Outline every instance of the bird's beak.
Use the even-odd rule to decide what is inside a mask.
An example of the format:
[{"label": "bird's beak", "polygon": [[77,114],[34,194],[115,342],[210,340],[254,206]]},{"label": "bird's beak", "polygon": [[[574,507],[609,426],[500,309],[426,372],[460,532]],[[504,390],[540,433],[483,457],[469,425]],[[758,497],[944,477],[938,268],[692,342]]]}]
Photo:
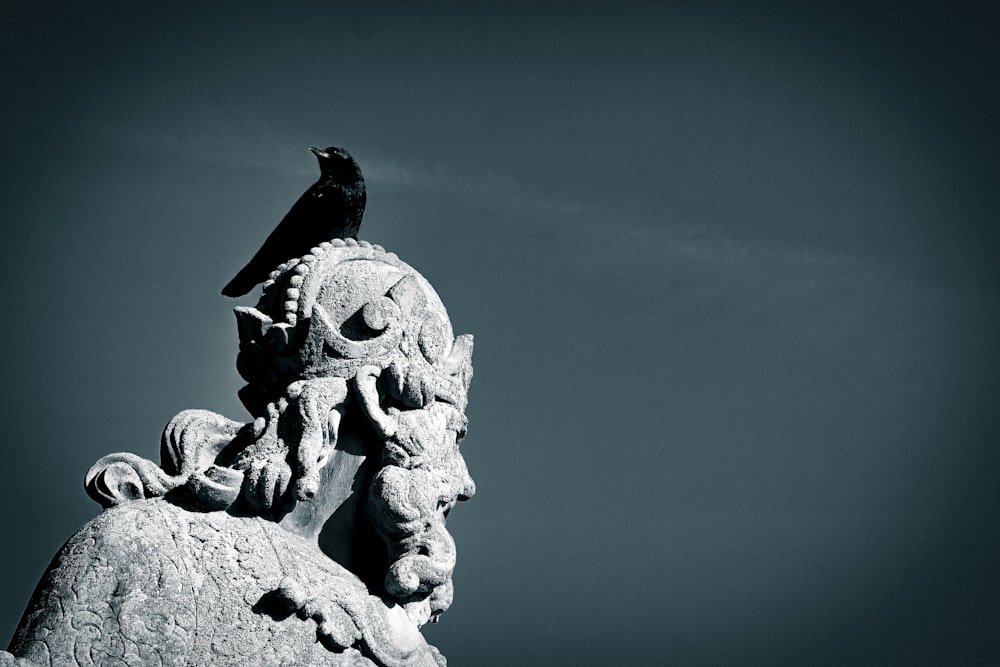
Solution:
[{"label": "bird's beak", "polygon": [[326,151],[316,147],[310,147],[309,150],[318,158],[328,158],[331,156]]}]

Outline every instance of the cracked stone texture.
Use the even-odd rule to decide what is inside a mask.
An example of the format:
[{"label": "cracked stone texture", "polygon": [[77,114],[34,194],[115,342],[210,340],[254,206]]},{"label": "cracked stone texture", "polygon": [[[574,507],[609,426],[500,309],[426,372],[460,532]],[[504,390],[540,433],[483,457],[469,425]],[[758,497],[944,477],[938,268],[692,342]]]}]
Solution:
[{"label": "cracked stone texture", "polygon": [[[312,590],[332,586],[350,591],[362,604],[369,601],[371,609],[354,610],[363,623],[371,623],[373,632],[385,631],[374,607],[382,602],[369,594],[359,579],[296,536],[263,519],[235,517],[223,512],[192,513],[159,498],[111,507],[74,535],[57,555],[28,606],[12,645],[15,653],[40,665],[261,665],[376,665],[355,648],[333,653],[318,640],[316,623],[305,623],[281,604],[275,592],[287,577]],[[413,632],[413,648],[427,650],[418,633]],[[436,664],[432,659],[411,664]]]}]

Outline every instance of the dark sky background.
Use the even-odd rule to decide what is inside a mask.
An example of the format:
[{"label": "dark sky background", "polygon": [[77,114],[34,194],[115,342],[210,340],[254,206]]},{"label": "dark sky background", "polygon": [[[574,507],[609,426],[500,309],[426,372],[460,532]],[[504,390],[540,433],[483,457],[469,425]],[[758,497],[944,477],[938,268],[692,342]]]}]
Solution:
[{"label": "dark sky background", "polygon": [[2,6],[1,306],[7,322],[0,352],[0,431],[6,475],[0,487],[0,644],[9,637],[38,577],[64,539],[99,511],[81,489],[86,468],[106,452],[130,451],[155,459],[162,425],[182,408],[207,408],[241,420],[233,306],[219,291],[318,173],[309,145],[345,145],[368,176],[369,206],[361,236],[396,252],[433,282],[449,309],[456,330],[477,337],[466,456],[480,492],[448,521],[459,546],[455,605],[426,635],[456,665],[971,665],[1000,663],[1000,372],[1000,140],[1000,16],[973,3],[871,1],[826,3],[494,3],[256,3],[14,2]]}]

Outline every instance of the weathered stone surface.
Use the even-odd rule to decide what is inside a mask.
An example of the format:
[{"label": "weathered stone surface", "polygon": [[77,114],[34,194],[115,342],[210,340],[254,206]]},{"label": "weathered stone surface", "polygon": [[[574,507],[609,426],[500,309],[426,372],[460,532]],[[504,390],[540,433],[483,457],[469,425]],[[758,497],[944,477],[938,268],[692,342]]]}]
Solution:
[{"label": "weathered stone surface", "polygon": [[420,635],[419,626],[437,619],[451,605],[455,544],[445,527],[445,517],[457,502],[473,496],[474,486],[457,445],[467,430],[464,411],[471,374],[471,336],[454,337],[445,309],[429,284],[415,270],[375,245],[347,240],[325,243],[273,273],[256,308],[236,308],[241,345],[237,367],[248,383],[239,395],[255,420],[244,424],[204,410],[183,411],[168,423],[161,440],[160,464],[124,452],[99,459],[86,476],[87,491],[107,509],[66,543],[39,584],[0,667],[19,665],[444,665],[444,658]]},{"label": "weathered stone surface", "polygon": [[[314,592],[315,607],[329,606],[322,637],[334,649],[343,649],[361,641],[376,651],[384,651],[391,617],[402,613],[399,606],[391,609],[370,594],[358,578],[276,524],[256,517],[235,517],[223,512],[199,513],[187,511],[159,498],[127,503],[108,509],[69,540],[47,572],[15,639],[19,654],[39,664],[60,664],[59,658],[72,657],[76,664],[211,665],[373,665],[355,648],[336,655],[319,642],[317,623],[301,620],[283,592],[291,586]],[[431,661],[406,660],[402,657],[425,648],[415,627],[385,663],[436,664]]]}]

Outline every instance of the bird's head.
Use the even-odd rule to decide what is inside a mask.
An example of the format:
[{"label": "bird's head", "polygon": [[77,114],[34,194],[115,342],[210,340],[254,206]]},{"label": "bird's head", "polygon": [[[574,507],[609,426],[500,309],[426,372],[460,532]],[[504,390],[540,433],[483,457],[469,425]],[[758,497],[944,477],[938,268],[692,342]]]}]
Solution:
[{"label": "bird's head", "polygon": [[361,176],[360,169],[353,157],[344,149],[339,147],[329,147],[322,149],[315,147],[310,147],[310,151],[317,157],[322,172],[326,173],[342,175],[356,175],[359,179]]}]

